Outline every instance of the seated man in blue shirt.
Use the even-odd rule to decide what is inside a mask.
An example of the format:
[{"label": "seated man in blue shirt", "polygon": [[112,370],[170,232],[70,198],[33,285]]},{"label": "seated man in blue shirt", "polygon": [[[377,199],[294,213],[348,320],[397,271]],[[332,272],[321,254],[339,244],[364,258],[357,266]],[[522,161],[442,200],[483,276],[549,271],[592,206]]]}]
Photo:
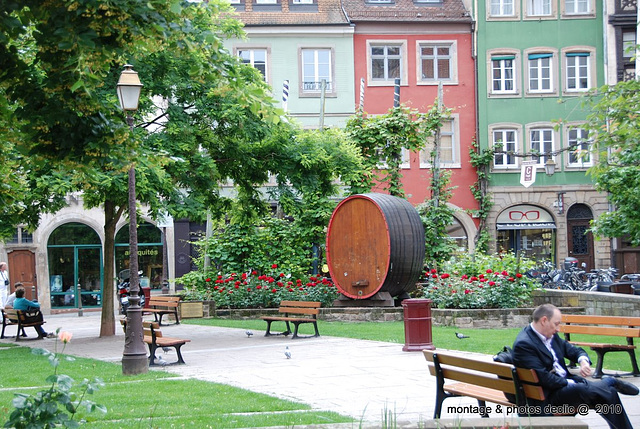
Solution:
[{"label": "seated man in blue shirt", "polygon": [[[25,298],[24,299],[25,290],[22,288],[17,288],[15,292],[16,297],[13,303],[13,308],[17,310],[25,311],[39,311],[40,307],[39,303],[31,301]],[[55,334],[51,333],[48,334],[42,327],[41,325],[34,326],[39,338],[44,338],[46,337],[51,338],[55,336]],[[40,315],[41,318],[41,312]]]}]

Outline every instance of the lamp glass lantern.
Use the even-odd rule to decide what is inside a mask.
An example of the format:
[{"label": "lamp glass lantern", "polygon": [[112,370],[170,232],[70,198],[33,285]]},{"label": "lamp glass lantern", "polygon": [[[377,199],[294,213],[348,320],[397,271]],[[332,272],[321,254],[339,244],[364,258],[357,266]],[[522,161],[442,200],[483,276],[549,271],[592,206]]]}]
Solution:
[{"label": "lamp glass lantern", "polygon": [[545,172],[548,176],[552,176],[555,172],[556,165],[555,161],[551,158],[549,158],[546,162],[544,166],[545,170]]},{"label": "lamp glass lantern", "polygon": [[137,111],[138,108],[141,90],[143,85],[141,83],[137,72],[133,70],[133,65],[125,65],[117,84],[117,92],[121,108],[126,112]]}]

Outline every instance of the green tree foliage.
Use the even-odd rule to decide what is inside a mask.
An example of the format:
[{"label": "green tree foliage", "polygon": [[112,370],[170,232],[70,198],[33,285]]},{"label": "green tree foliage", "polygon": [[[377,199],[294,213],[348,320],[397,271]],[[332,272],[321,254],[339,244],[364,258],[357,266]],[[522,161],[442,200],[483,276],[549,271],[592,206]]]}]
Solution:
[{"label": "green tree foliage", "polygon": [[596,163],[590,170],[597,189],[606,193],[615,210],[600,215],[593,223],[594,234],[605,237],[615,237],[628,236],[635,245],[640,245],[640,194],[636,191],[640,186],[640,80],[632,80],[601,88],[598,94],[588,97],[588,103],[591,113],[588,117],[588,123],[593,141],[594,152],[597,153]]},{"label": "green tree foliage", "polygon": [[[281,111],[273,107],[269,89],[255,69],[244,65],[222,48],[225,37],[242,37],[241,24],[232,17],[230,5],[223,1],[196,2],[150,0],[143,2],[128,0],[67,2],[59,0],[46,1],[8,1],[0,14],[0,91],[4,97],[0,103],[0,136],[11,143],[0,156],[3,173],[14,172],[8,187],[3,188],[3,198],[16,204],[7,217],[0,218],[0,230],[8,235],[15,225],[26,222],[35,229],[41,211],[55,211],[64,204],[64,195],[71,190],[82,190],[85,207],[103,206],[105,213],[105,267],[102,335],[114,335],[115,327],[113,319],[114,239],[117,225],[127,210],[127,170],[135,164],[137,198],[155,216],[166,211],[175,216],[203,220],[208,210],[217,218],[232,206],[232,200],[219,194],[219,184],[231,181],[235,184],[235,201],[246,219],[266,209],[259,185],[268,181],[270,171],[281,184],[293,179],[302,182],[299,172],[323,167],[319,152],[306,157],[290,148],[296,127],[281,121]],[[124,63],[132,63],[144,86],[134,132],[130,131],[118,106],[115,88]],[[343,170],[318,173],[304,185],[320,194],[330,189],[336,171],[360,171],[356,151],[346,146],[332,154],[328,141],[324,145],[329,157],[350,159]]]}]

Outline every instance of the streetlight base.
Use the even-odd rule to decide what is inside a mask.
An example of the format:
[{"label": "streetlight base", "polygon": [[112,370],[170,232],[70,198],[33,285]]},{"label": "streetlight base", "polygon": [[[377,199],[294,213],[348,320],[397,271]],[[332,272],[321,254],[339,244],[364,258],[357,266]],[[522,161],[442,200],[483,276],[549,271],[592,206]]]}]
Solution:
[{"label": "streetlight base", "polygon": [[125,344],[122,361],[122,373],[125,375],[134,375],[148,372],[148,360],[144,340],[144,332],[142,324],[142,310],[139,304],[139,297],[134,295],[130,297],[130,306],[127,310],[127,319],[125,335]]}]

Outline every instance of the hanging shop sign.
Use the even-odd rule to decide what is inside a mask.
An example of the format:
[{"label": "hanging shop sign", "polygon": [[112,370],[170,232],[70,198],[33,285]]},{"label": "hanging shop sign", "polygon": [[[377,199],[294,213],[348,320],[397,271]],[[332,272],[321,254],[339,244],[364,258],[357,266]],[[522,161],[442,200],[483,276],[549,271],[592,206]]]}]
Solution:
[{"label": "hanging shop sign", "polygon": [[538,161],[534,160],[527,161],[521,161],[521,172],[520,183],[525,187],[529,187],[535,182],[536,178],[536,170]]}]

